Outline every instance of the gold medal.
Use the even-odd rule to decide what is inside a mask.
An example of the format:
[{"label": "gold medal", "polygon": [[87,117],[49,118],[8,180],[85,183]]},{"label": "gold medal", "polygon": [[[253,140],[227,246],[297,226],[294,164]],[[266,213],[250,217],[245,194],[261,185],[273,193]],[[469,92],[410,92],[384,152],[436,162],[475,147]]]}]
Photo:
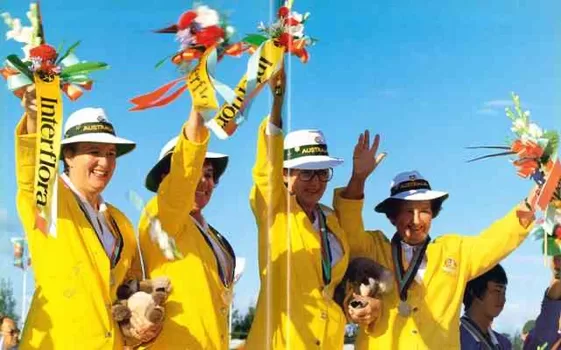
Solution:
[{"label": "gold medal", "polygon": [[403,317],[407,317],[410,316],[411,312],[411,307],[404,301],[400,301],[399,305],[398,306],[398,311],[399,315]]}]

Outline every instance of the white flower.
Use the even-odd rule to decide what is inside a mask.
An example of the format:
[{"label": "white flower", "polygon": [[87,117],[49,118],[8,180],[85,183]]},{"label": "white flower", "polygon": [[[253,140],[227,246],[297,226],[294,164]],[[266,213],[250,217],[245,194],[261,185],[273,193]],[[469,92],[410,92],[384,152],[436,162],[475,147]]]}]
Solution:
[{"label": "white flower", "polygon": [[293,26],[286,26],[286,32],[297,38],[301,38],[303,35],[304,30],[304,26],[301,24]]},{"label": "white flower", "polygon": [[528,128],[528,135],[536,139],[538,139],[542,137],[543,135],[543,131],[539,126],[534,123],[531,123]]},{"label": "white flower", "polygon": [[219,21],[219,15],[215,10],[211,9],[207,6],[200,6],[195,9],[197,16],[194,21],[199,24],[203,28],[211,26],[218,25]]},{"label": "white flower", "polygon": [[226,33],[226,37],[231,37],[235,32],[235,28],[233,26],[227,25],[229,26],[226,26],[225,31]]},{"label": "white flower", "polygon": [[523,132],[526,128],[526,124],[524,120],[520,118],[518,118],[513,122],[513,126],[511,129],[512,131],[516,133]]},{"label": "white flower", "polygon": [[28,44],[22,47],[22,51],[24,52],[24,61],[28,60],[30,55],[30,50],[37,45]]},{"label": "white flower", "polygon": [[525,112],[523,113],[526,118],[529,118],[530,116],[530,112],[528,109],[527,111],[523,111]]},{"label": "white flower", "polygon": [[292,12],[289,17],[294,19],[300,23],[301,23],[303,19],[303,15],[297,12]]},{"label": "white flower", "polygon": [[523,144],[527,144],[529,142],[536,143],[537,145],[538,141],[538,140],[527,133],[524,133],[520,138],[520,139]]},{"label": "white flower", "polygon": [[[7,31],[6,36],[6,41],[11,39],[22,43],[29,44],[32,42],[33,32],[33,27],[22,27],[20,19],[16,18],[11,20],[9,24],[11,30]],[[8,24],[8,20],[4,21]]]},{"label": "white flower", "polygon": [[170,244],[168,236],[164,234],[160,234],[158,237],[158,244],[161,250],[166,250],[170,249]]},{"label": "white flower", "polygon": [[275,21],[271,26],[269,30],[271,31],[269,32],[274,32],[282,30],[284,27],[281,21]]}]

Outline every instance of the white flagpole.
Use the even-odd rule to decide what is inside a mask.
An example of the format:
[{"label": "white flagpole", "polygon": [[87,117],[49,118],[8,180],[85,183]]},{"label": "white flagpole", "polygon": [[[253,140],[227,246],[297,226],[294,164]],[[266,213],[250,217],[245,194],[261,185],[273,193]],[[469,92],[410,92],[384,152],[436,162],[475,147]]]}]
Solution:
[{"label": "white flagpole", "polygon": [[21,322],[21,328],[19,329],[23,329],[24,322],[26,315],[25,317],[26,304],[26,300],[27,274],[27,262],[24,262],[23,269],[23,280],[22,297],[22,301]]}]

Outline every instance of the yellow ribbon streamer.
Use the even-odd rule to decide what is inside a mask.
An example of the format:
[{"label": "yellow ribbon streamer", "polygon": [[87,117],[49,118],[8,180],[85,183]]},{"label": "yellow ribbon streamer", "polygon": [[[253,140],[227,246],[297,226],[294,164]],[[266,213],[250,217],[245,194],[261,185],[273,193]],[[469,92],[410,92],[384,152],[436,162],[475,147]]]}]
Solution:
[{"label": "yellow ribbon streamer", "polygon": [[186,80],[188,88],[192,97],[194,108],[199,111],[206,110],[216,110],[218,107],[218,102],[213,85],[210,79],[207,67],[208,58],[211,53],[215,52],[216,48],[212,47],[207,49],[196,66],[189,74]]},{"label": "yellow ribbon streamer", "polygon": [[53,205],[52,201],[56,183],[56,179],[58,172],[58,163],[62,133],[62,95],[60,87],[60,78],[57,76],[40,76],[36,73],[34,77],[37,97],[37,116],[38,122],[37,126],[35,176],[34,193],[35,191],[36,219],[35,226],[47,235],[54,223],[51,221],[57,216],[52,214]]},{"label": "yellow ribbon streamer", "polygon": [[207,126],[221,139],[225,139],[232,135],[237,129],[236,117],[249,101],[256,96],[264,85],[279,68],[285,51],[284,47],[275,45],[274,40],[269,40],[263,44],[258,62],[257,79],[257,83],[254,89],[248,93],[247,88],[247,72],[241,79],[234,90],[236,97],[231,103],[225,102],[213,119],[207,122]]}]

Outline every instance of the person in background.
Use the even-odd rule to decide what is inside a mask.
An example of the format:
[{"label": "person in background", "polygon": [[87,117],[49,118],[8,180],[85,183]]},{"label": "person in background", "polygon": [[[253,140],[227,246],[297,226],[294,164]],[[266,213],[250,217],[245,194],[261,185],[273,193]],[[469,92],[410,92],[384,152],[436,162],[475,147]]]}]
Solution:
[{"label": "person in background", "polygon": [[493,320],[502,312],[506,301],[507,276],[502,266],[499,264],[494,266],[491,270],[468,282],[464,295],[463,302],[465,309],[465,313],[460,320],[460,336],[461,350],[481,350],[496,349],[507,350],[512,349],[512,343],[503,335],[494,331],[492,327]]},{"label": "person in background", "polygon": [[541,311],[536,320],[535,327],[529,333],[524,342],[524,350],[547,349],[559,349],[561,345],[561,255],[552,257],[551,262],[552,278],[546,291],[542,302]]},{"label": "person in background", "polygon": [[15,322],[10,318],[6,316],[0,316],[0,350],[14,350],[18,348],[19,340],[19,334],[20,332]]}]

